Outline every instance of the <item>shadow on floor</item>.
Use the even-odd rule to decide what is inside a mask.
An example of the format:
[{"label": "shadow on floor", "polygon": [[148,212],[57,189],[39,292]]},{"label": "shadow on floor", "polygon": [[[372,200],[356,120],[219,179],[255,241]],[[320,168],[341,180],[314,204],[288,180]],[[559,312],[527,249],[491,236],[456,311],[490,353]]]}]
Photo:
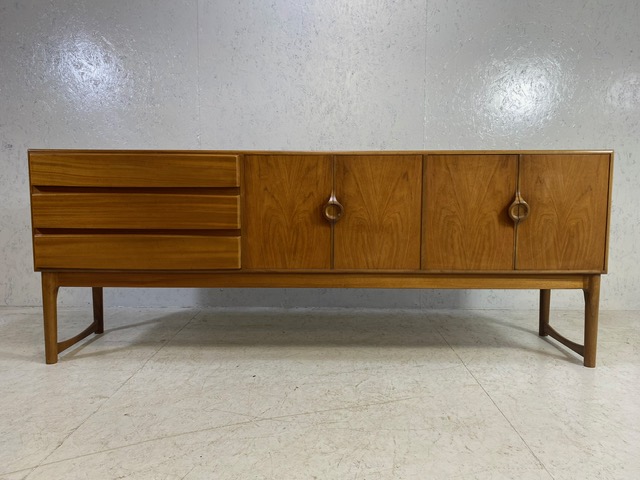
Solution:
[{"label": "shadow on floor", "polygon": [[[142,346],[154,345],[159,349],[165,346],[244,348],[259,347],[305,347],[328,348],[342,347],[401,348],[462,348],[511,349],[548,355],[574,363],[581,363],[581,359],[553,341],[539,338],[537,334],[537,312],[519,312],[515,315],[510,311],[450,311],[323,309],[259,309],[233,310],[218,309],[214,310],[190,310],[141,321],[118,314],[118,325],[109,327],[109,309],[105,313],[105,334],[92,336],[60,356],[68,360],[91,356],[101,356]],[[553,345],[557,350],[557,354],[541,351],[540,346],[532,346],[532,338]],[[101,345],[100,351],[91,351],[87,348],[98,341]]]}]

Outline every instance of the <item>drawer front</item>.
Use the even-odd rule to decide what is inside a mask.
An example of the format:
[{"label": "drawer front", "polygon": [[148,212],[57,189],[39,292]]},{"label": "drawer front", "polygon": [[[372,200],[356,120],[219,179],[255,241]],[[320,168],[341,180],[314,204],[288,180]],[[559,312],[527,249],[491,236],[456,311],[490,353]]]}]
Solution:
[{"label": "drawer front", "polygon": [[33,227],[39,229],[70,228],[91,229],[240,229],[240,195],[145,193],[107,193],[43,192],[32,194]]},{"label": "drawer front", "polygon": [[33,151],[29,153],[31,185],[36,186],[97,187],[236,187],[240,185],[239,156],[228,154],[143,152]]},{"label": "drawer front", "polygon": [[34,240],[35,264],[36,270],[49,269],[98,269],[121,270],[197,270],[240,269],[240,237],[238,236],[127,234],[53,234],[51,235],[35,235]]}]

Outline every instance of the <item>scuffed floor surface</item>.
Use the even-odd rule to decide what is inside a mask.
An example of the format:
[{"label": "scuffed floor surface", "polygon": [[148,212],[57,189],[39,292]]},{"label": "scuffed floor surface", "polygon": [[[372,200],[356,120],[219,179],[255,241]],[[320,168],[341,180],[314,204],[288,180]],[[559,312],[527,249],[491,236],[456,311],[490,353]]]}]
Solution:
[{"label": "scuffed floor surface", "polygon": [[[1,308],[0,319],[0,479],[31,479],[514,479],[640,479],[640,312],[602,312],[597,369],[582,368],[580,359],[552,341],[537,337],[537,311],[443,311],[106,309],[106,334],[91,337],[62,355],[57,365],[45,366],[40,311],[34,308]],[[581,342],[581,312],[553,312],[552,325]],[[63,309],[60,313],[61,337],[74,334],[88,321],[89,310]]]}]

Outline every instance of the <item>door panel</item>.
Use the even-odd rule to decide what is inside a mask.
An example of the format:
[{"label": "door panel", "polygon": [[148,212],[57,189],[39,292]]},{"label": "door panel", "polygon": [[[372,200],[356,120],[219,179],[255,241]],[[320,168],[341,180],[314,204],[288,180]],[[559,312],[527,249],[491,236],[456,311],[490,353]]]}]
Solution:
[{"label": "door panel", "polygon": [[522,156],[520,170],[520,188],[522,196],[530,207],[530,216],[518,225],[517,256],[516,267],[521,270],[587,270],[600,271],[604,270],[610,165],[610,154],[577,154],[571,155],[537,154]]},{"label": "door panel", "polygon": [[332,157],[327,155],[265,155],[245,155],[244,174],[245,190],[244,194],[243,269],[329,269],[331,264],[331,228],[321,215],[321,209],[332,189]]},{"label": "door panel", "polygon": [[420,268],[421,188],[422,159],[420,155],[342,155],[336,157],[336,176],[335,181],[337,198],[344,208],[344,216],[335,224],[334,237],[334,265],[336,269],[390,269],[411,270]]},{"label": "door panel", "polygon": [[517,155],[452,155],[431,155],[426,158],[425,177],[425,215],[423,267],[430,270],[513,270],[514,238],[514,227],[507,213],[507,208],[513,200],[517,175]]}]

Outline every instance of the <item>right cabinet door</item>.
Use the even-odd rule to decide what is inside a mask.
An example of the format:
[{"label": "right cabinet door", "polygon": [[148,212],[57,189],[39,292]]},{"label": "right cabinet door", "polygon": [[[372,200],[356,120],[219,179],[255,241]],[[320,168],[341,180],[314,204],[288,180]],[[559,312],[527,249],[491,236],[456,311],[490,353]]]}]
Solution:
[{"label": "right cabinet door", "polygon": [[611,156],[607,154],[586,154],[523,154],[520,159],[519,186],[522,197],[531,208],[528,218],[520,222],[517,228],[516,255],[516,270],[572,270],[601,271],[605,270],[607,223]]},{"label": "right cabinet door", "polygon": [[420,250],[422,175],[422,156],[413,154],[373,155],[336,155],[335,180],[337,198],[344,205],[344,216],[335,224],[334,237],[334,269],[418,270],[420,266]]}]

